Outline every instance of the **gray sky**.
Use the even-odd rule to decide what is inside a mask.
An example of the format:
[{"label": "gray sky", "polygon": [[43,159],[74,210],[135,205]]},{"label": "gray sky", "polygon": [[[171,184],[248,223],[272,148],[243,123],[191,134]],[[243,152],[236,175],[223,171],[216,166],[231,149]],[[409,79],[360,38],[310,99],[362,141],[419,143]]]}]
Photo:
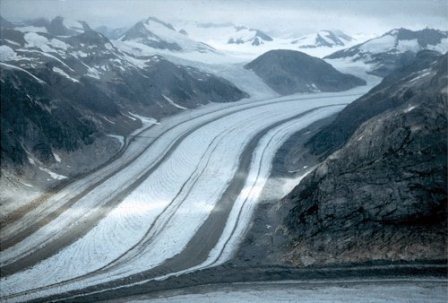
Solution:
[{"label": "gray sky", "polygon": [[41,17],[51,18],[59,15],[79,20],[87,21],[91,26],[106,25],[113,27],[130,26],[141,19],[152,16],[174,23],[179,20],[191,20],[201,22],[231,22],[258,28],[272,34],[286,33],[303,34],[322,29],[340,29],[348,33],[353,34],[360,32],[380,34],[392,28],[403,27],[414,29],[422,28],[427,26],[447,30],[448,26],[448,0],[317,0],[313,1],[273,0],[189,0],[51,0],[0,0],[0,11],[3,17],[12,21]]}]

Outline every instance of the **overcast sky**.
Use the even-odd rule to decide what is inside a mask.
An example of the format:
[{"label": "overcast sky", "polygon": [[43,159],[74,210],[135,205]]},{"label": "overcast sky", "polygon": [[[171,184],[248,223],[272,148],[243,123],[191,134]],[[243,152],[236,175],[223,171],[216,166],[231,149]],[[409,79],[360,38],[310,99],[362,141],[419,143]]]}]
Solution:
[{"label": "overcast sky", "polygon": [[188,20],[200,22],[229,22],[258,28],[272,34],[303,34],[322,29],[340,29],[350,34],[362,32],[380,34],[393,28],[402,27],[417,29],[427,26],[447,30],[448,26],[448,0],[318,0],[314,1],[272,0],[154,0],[0,0],[0,11],[3,17],[12,21],[41,17],[51,18],[59,15],[86,21],[92,26],[107,25],[113,27],[130,26],[139,20],[149,16],[153,16],[175,24],[180,20]]}]

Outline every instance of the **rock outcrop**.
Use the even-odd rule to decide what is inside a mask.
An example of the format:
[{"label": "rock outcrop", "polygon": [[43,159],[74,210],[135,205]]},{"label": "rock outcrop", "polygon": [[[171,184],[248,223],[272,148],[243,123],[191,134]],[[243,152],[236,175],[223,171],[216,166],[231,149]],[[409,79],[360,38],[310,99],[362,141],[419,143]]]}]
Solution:
[{"label": "rock outcrop", "polygon": [[[427,56],[420,54],[420,60],[405,70],[400,70],[391,78],[385,78],[379,86],[366,96],[356,101],[342,112],[333,124],[338,123],[349,116],[357,122],[349,125],[355,131],[338,139],[338,144],[325,146],[331,150],[343,144],[341,148],[332,153],[293,190],[284,200],[284,207],[292,207],[285,221],[289,234],[294,240],[288,255],[290,261],[301,265],[379,260],[422,260],[447,259],[447,115],[448,55],[441,56],[430,64]],[[329,131],[315,135],[314,144],[320,140],[325,141]]]}]

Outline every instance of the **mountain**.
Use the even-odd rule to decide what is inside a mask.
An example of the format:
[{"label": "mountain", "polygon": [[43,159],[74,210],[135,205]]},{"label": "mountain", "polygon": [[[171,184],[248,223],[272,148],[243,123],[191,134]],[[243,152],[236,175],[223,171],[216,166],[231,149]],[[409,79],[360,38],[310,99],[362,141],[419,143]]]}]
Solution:
[{"label": "mountain", "polygon": [[185,23],[181,25],[184,31],[191,37],[200,41],[202,41],[218,49],[221,49],[227,45],[227,48],[238,46],[238,47],[245,46],[258,46],[273,41],[272,37],[260,30],[230,23]]},{"label": "mountain", "polygon": [[24,32],[32,32],[47,33],[54,36],[70,36],[75,35],[91,30],[87,23],[84,22],[58,16],[50,20],[44,18],[40,18],[28,20],[15,24],[14,28],[19,31]]},{"label": "mountain", "polygon": [[290,50],[273,50],[262,55],[246,65],[245,68],[252,70],[270,86],[274,90],[280,94],[285,95],[300,92],[317,92],[340,91],[346,90],[361,85],[366,85],[365,81],[354,76],[341,73],[335,69],[329,64],[318,58],[312,57],[301,52]]},{"label": "mountain", "polygon": [[[90,29],[85,23],[78,23],[83,25],[83,32],[68,36],[60,36],[61,31],[49,30],[45,32],[25,31],[23,27],[2,29],[0,40],[1,129],[1,147],[2,167],[24,173],[28,170],[43,173],[49,166],[55,172],[65,176],[89,169],[105,158],[108,152],[116,151],[120,146],[117,139],[106,135],[113,134],[124,136],[142,125],[133,113],[156,119],[211,102],[226,102],[238,100],[248,96],[228,81],[192,67],[172,63],[160,56],[148,56],[144,58],[136,58],[120,51],[103,35]],[[82,149],[91,150],[92,156],[82,158],[77,154],[79,165],[70,169],[67,165],[71,155]],[[37,180],[57,179],[57,174],[47,174],[46,178],[30,178]],[[60,26],[67,23],[57,17],[51,24]],[[111,141],[117,143],[114,148],[104,148],[111,145]],[[60,155],[64,155],[65,163],[60,161]]]},{"label": "mountain", "polygon": [[421,50],[427,49],[437,51],[442,54],[448,51],[448,32],[427,28],[422,30],[416,31],[401,28],[392,30],[377,38],[371,39],[361,44],[356,45],[347,49],[341,50],[325,57],[327,59],[344,59],[354,61],[361,61],[371,65],[371,72],[376,75],[385,76],[395,69],[406,65],[413,60],[415,54]]},{"label": "mountain", "polygon": [[124,34],[119,40],[132,47],[149,48],[161,50],[165,50],[177,52],[199,52],[201,53],[214,52],[214,49],[208,45],[204,43],[192,40],[187,36],[179,32],[170,24],[149,16],[146,20],[139,21],[127,31]]},{"label": "mountain", "polygon": [[340,47],[345,46],[353,41],[354,39],[346,34],[340,31],[322,30],[316,33],[306,35],[292,41],[290,42],[296,45],[300,48],[306,49],[308,48],[331,47],[329,48],[336,47]]},{"label": "mountain", "polygon": [[288,256],[293,263],[305,265],[316,263],[361,262],[376,260],[431,260],[446,259],[447,227],[447,165],[448,55],[438,56],[427,52],[418,54],[413,63],[395,72],[381,82],[378,87],[345,108],[324,132],[317,133],[312,140],[326,142],[330,133],[337,134],[340,130],[340,125],[350,119],[356,120],[356,127],[340,148],[333,152],[307,176],[300,183],[283,201],[290,209],[285,222],[293,241]]},{"label": "mountain", "polygon": [[102,34],[111,40],[115,40],[118,39],[123,36],[123,34],[130,28],[125,27],[115,28],[110,28],[106,26],[98,26],[100,27],[96,27],[95,30],[96,31]]}]

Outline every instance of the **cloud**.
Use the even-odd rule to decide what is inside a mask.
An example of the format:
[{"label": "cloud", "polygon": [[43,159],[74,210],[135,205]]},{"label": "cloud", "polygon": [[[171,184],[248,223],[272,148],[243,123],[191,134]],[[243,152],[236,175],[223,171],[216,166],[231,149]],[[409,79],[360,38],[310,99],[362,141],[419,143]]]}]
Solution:
[{"label": "cloud", "polygon": [[285,0],[281,1],[269,0],[187,0],[152,0],[148,1],[138,0],[67,0],[63,1],[45,0],[1,0],[0,5],[3,16],[14,21],[39,17],[51,18],[60,15],[86,21],[93,26],[106,25],[114,27],[129,26],[140,20],[149,16],[154,16],[170,22],[177,22],[181,20],[190,20],[200,22],[231,22],[255,27],[274,34],[302,34],[311,32],[321,29],[339,29],[352,33],[362,32],[379,34],[394,27],[421,28],[426,26],[447,29],[448,25],[446,18],[448,11],[448,3],[444,0],[378,0],[374,1],[364,0],[331,0],[299,1]]}]

